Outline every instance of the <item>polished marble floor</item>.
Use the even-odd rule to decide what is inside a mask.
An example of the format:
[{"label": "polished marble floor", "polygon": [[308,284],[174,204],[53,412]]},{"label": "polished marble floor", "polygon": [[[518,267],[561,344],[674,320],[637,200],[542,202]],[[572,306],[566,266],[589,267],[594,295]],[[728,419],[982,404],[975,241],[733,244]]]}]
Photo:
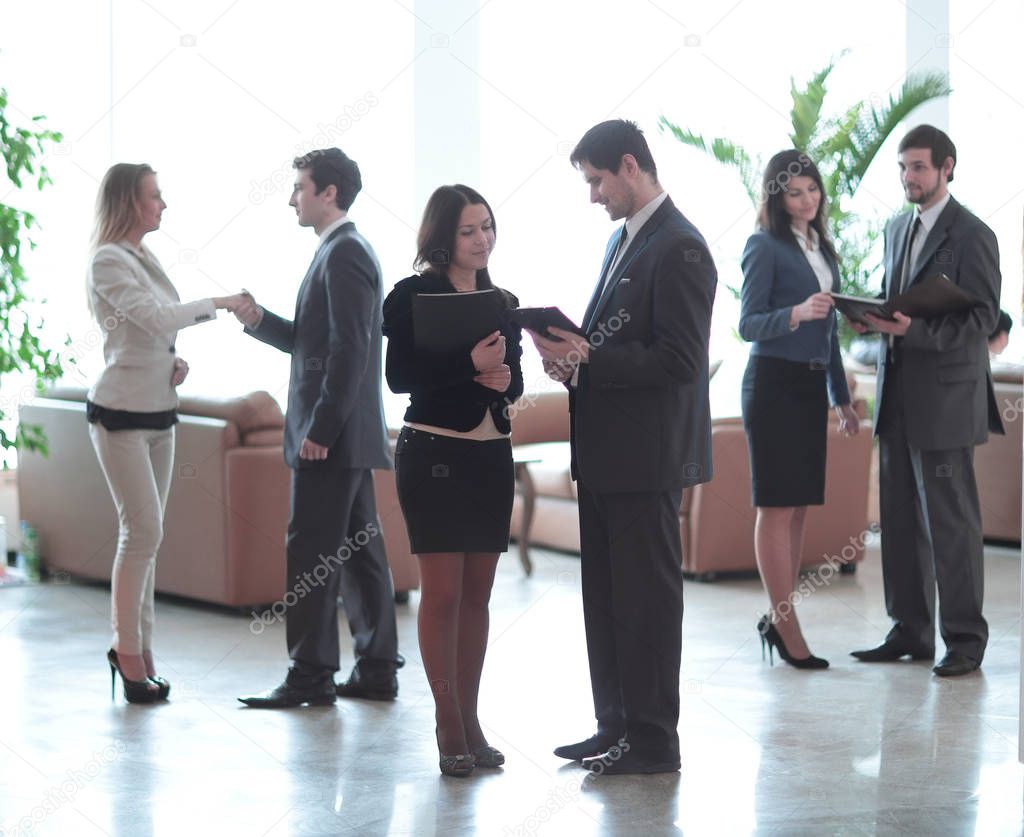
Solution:
[{"label": "polished marble floor", "polygon": [[926,663],[858,664],[846,652],[875,643],[886,630],[877,552],[851,577],[837,577],[805,600],[800,609],[814,652],[833,661],[828,672],[804,672],[762,661],[754,626],[763,598],[756,579],[687,584],[682,687],[682,771],[671,776],[590,778],[551,755],[551,747],[592,732],[576,558],[535,551],[536,572],[526,580],[513,554],[502,559],[493,598],[492,634],[481,703],[489,736],[508,755],[507,767],[460,780],[437,775],[431,702],[415,645],[415,595],[398,617],[407,666],[401,673],[401,695],[394,704],[348,701],[334,707],[271,712],[243,709],[234,697],[277,684],[285,668],[283,626],[255,630],[245,615],[177,602],[158,601],[159,668],[173,683],[172,701],[151,708],[110,701],[104,654],[107,644],[107,592],[98,586],[59,583],[0,591],[0,835],[556,835],[969,835],[1021,835],[1024,769],[1017,760],[1020,561],[1016,552],[991,548],[986,553],[989,650],[981,673],[955,680],[936,679]]}]

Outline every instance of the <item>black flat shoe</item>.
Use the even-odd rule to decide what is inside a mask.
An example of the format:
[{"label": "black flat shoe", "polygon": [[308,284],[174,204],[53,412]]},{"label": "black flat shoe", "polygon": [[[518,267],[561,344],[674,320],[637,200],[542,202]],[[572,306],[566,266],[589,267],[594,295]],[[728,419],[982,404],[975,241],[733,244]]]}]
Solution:
[{"label": "black flat shoe", "polygon": [[124,696],[127,702],[139,704],[152,703],[161,699],[159,688],[157,684],[147,679],[140,681],[126,679],[121,669],[115,649],[108,649],[107,660],[110,667],[111,677],[111,700],[114,699],[116,676],[121,675]]},{"label": "black flat shoe", "polygon": [[954,677],[968,674],[980,668],[980,662],[960,653],[949,651],[933,669],[934,674],[941,677]]},{"label": "black flat shoe", "polygon": [[613,746],[607,751],[595,757],[582,759],[582,767],[595,775],[618,775],[649,774],[675,772],[680,770],[680,760],[676,757],[648,758],[628,752],[617,746]]},{"label": "black flat shoe", "polygon": [[872,649],[854,651],[850,654],[862,662],[891,662],[899,660],[906,656],[910,656],[912,660],[934,660],[934,649],[928,649],[910,645],[897,639],[886,639],[882,644]]},{"label": "black flat shoe", "polygon": [[472,751],[476,767],[487,768],[497,768],[503,765],[506,759],[503,753],[492,746],[485,745]]},{"label": "black flat shoe", "polygon": [[767,621],[767,617],[763,617],[757,624],[757,629],[761,639],[762,651],[762,659],[764,659],[766,645],[768,650],[769,661],[773,666],[773,659],[772,655],[773,649],[778,651],[780,657],[789,664],[799,669],[825,669],[829,667],[829,662],[825,659],[810,655],[804,658],[796,658],[790,654],[777,630],[773,624]]},{"label": "black flat shoe", "polygon": [[343,697],[382,701],[391,701],[397,699],[398,689],[397,676],[392,672],[388,677],[371,679],[363,676],[357,667],[353,669],[348,679],[335,687],[336,696]]},{"label": "black flat shoe", "polygon": [[572,744],[557,746],[552,753],[558,757],[574,761],[578,761],[585,758],[599,755],[618,743],[618,737],[596,734],[585,740]]},{"label": "black flat shoe", "polygon": [[466,754],[448,755],[441,754],[439,757],[439,767],[440,771],[443,775],[455,777],[465,777],[470,775],[473,771],[476,765],[475,758],[471,752]]},{"label": "black flat shoe", "polygon": [[290,685],[287,681],[272,690],[255,695],[237,698],[240,702],[252,708],[292,708],[304,705],[315,706],[325,706],[336,703],[335,687],[332,679],[328,678],[320,684],[309,687],[298,687]]}]

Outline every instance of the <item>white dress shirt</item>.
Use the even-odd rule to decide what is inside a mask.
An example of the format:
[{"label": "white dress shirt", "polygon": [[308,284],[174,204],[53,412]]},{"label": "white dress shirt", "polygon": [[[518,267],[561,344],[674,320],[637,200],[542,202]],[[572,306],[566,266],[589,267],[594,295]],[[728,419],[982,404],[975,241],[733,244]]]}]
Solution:
[{"label": "white dress shirt", "polygon": [[832,292],[833,280],[833,274],[822,252],[818,234],[812,227],[808,227],[809,239],[795,226],[790,227],[799,245],[818,280],[822,292]]}]

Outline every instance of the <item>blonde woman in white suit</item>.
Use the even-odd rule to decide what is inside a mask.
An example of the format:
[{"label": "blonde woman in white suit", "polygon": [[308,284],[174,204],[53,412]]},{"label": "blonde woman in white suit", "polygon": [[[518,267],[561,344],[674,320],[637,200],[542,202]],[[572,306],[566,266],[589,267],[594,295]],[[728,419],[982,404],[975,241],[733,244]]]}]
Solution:
[{"label": "blonde woman in white suit", "polygon": [[155,561],[162,538],[163,515],[171,480],[177,402],[176,388],[188,374],[188,365],[176,354],[175,340],[178,329],[215,319],[217,308],[235,309],[244,298],[240,295],[205,299],[183,303],[154,255],[141,241],[146,234],[158,229],[165,205],[153,169],[147,165],[119,163],[110,168],[102,181],[97,203],[95,245],[86,281],[91,312],[102,330],[105,367],[88,393],[87,408],[90,435],[117,509],[119,521],[118,546],[112,572],[112,612],[113,646],[108,653],[113,691],[115,671],[121,674],[127,701],[143,704],[167,698],[170,683],[156,675],[152,651]]}]

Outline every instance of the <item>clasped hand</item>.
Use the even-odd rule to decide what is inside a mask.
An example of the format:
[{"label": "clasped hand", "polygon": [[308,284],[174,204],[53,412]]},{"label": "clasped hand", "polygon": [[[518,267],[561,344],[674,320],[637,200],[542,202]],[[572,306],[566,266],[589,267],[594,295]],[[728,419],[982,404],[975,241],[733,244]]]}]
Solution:
[{"label": "clasped hand", "polygon": [[256,303],[252,295],[244,289],[239,293],[222,297],[215,297],[213,300],[216,308],[225,309],[233,313],[238,321],[247,327],[255,327],[262,318],[262,309]]},{"label": "clasped hand", "polygon": [[555,327],[549,327],[548,331],[554,338],[545,337],[534,331],[527,329],[542,359],[545,373],[552,379],[563,383],[571,379],[579,364],[589,362],[590,344],[586,339],[574,333]]},{"label": "clasped hand", "polygon": [[475,345],[471,352],[471,359],[477,372],[473,380],[483,386],[499,392],[505,392],[511,384],[511,369],[504,361],[506,350],[506,339],[498,330],[485,337]]}]

